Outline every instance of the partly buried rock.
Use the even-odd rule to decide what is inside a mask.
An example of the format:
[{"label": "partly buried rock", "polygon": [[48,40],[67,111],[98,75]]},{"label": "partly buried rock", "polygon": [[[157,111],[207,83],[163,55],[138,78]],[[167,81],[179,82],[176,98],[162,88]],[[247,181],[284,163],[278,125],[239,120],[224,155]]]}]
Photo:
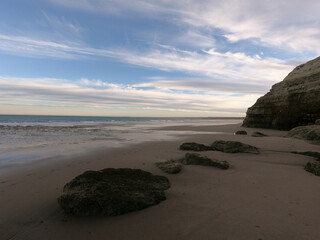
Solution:
[{"label": "partly buried rock", "polygon": [[263,137],[268,135],[263,134],[265,133],[257,132],[255,132],[250,136],[255,137]]},{"label": "partly buried rock", "polygon": [[170,184],[167,178],[162,176],[157,176],[139,169],[132,169],[126,168],[118,169],[109,168],[98,171],[87,171],[75,178],[64,186],[63,193],[58,199],[58,202],[65,212],[79,216],[100,215],[106,215],[110,216],[122,214],[142,209],[157,204],[166,199],[164,191],[170,187]]},{"label": "partly buried rock", "polygon": [[320,143],[320,125],[311,125],[307,126],[303,126],[297,127],[289,131],[286,136],[294,138],[307,140],[314,143]]},{"label": "partly buried rock", "polygon": [[304,151],[306,152],[297,152],[295,151],[291,153],[304,155],[316,158],[319,162],[320,160],[320,152]]},{"label": "partly buried rock", "polygon": [[211,147],[213,150],[220,151],[227,153],[251,153],[258,154],[259,152],[258,148],[255,147],[250,145],[244,144],[240,142],[234,141],[228,141],[218,140],[213,143],[212,143]]},{"label": "partly buried rock", "polygon": [[238,130],[240,131],[235,132],[235,135],[247,135],[247,132],[243,130]]},{"label": "partly buried rock", "polygon": [[223,169],[228,169],[229,167],[229,163],[226,161],[222,161],[215,159],[210,159],[207,157],[196,154],[186,153],[184,158],[180,161],[184,164],[187,165],[198,165],[207,166],[211,166]]},{"label": "partly buried rock", "polygon": [[156,165],[158,168],[165,172],[170,174],[174,174],[179,173],[182,169],[182,164],[174,160],[167,160],[169,161],[161,162],[157,162]]},{"label": "partly buried rock", "polygon": [[308,162],[304,169],[307,171],[312,173],[318,176],[320,176],[320,162]]},{"label": "partly buried rock", "polygon": [[192,142],[190,143],[184,143],[180,146],[180,150],[195,151],[207,151],[212,149],[210,147],[203,144],[200,144]]}]

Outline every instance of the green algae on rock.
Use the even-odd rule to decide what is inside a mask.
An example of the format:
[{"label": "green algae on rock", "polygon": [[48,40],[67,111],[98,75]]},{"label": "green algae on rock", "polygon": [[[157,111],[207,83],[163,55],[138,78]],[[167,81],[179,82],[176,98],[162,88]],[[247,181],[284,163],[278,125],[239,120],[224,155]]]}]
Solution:
[{"label": "green algae on rock", "polygon": [[198,154],[188,153],[186,153],[184,158],[180,161],[184,164],[187,165],[195,165],[210,166],[219,168],[223,169],[227,169],[229,168],[229,164],[227,161],[223,161],[215,159],[211,159],[205,156],[202,156]]},{"label": "green algae on rock", "polygon": [[111,216],[123,214],[145,208],[157,204],[166,199],[164,191],[170,187],[169,181],[166,177],[154,175],[148,172],[139,169],[119,168],[121,169],[108,168],[98,171],[87,171],[76,177],[64,186],[63,193],[57,200],[63,210],[67,213],[79,216],[104,215]]},{"label": "green algae on rock", "polygon": [[180,146],[180,150],[193,151],[206,151],[211,150],[211,147],[207,146],[206,145],[193,142],[189,142],[191,143],[184,143],[181,145]]},{"label": "green algae on rock", "polygon": [[286,137],[288,137],[306,140],[312,143],[319,144],[320,144],[320,125],[310,125],[308,126],[302,126],[294,128],[287,133]]},{"label": "green algae on rock", "polygon": [[250,145],[235,141],[228,141],[218,140],[213,143],[212,143],[211,147],[213,150],[220,151],[227,153],[251,153],[258,154],[259,152],[258,148],[255,147]]},{"label": "green algae on rock", "polygon": [[171,174],[175,174],[179,173],[182,169],[182,164],[177,161],[173,160],[169,160],[164,162],[159,162],[155,163],[158,168],[167,173]]},{"label": "green algae on rock", "polygon": [[312,173],[316,175],[316,176],[320,176],[320,162],[308,162],[305,167],[304,169],[307,171]]}]

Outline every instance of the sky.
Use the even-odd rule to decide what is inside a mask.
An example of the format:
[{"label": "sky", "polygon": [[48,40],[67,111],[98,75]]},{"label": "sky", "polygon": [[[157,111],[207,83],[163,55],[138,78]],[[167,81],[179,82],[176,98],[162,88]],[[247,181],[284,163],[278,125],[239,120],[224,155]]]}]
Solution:
[{"label": "sky", "polygon": [[176,117],[243,117],[248,107],[254,104],[256,100],[270,90],[272,85],[281,80],[296,66],[320,55],[320,0],[267,0],[263,1],[251,0],[201,0],[134,0],[0,0],[0,114],[76,115],[91,116]]}]

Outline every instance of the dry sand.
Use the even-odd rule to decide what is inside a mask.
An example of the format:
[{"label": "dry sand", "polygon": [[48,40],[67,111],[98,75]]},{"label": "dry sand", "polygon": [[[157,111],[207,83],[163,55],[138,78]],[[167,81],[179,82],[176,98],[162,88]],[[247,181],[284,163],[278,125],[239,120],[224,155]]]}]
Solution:
[{"label": "dry sand", "polygon": [[[304,171],[303,166],[313,158],[290,153],[290,151],[319,151],[319,146],[310,144],[301,140],[283,138],[286,132],[271,130],[258,130],[270,136],[255,138],[249,135],[258,129],[245,129],[250,134],[246,136],[232,135],[234,131],[243,129],[238,125],[227,125],[229,126],[170,127],[166,130],[189,130],[226,132],[222,134],[204,134],[192,135],[176,141],[145,143],[122,149],[96,152],[74,158],[44,161],[18,165],[0,176],[0,240],[17,239],[21,240],[54,239],[94,239],[126,240],[145,239],[160,240],[181,239],[197,239],[274,240],[279,239],[314,240],[319,239],[320,219],[320,178]],[[123,167],[138,168],[168,177],[172,186],[166,192],[167,200],[155,206],[139,211],[115,217],[100,217],[78,218],[64,215],[57,203],[56,199],[61,194],[63,185],[77,175],[88,169],[96,170],[108,167]],[[182,172],[176,175],[170,175],[162,172],[153,164],[158,161],[181,158],[186,153],[178,150],[180,144],[187,141],[209,144],[219,139],[240,141],[260,148],[262,154],[230,154],[212,151],[202,152],[205,156],[229,161],[231,165],[229,171],[200,166],[184,166]]]}]

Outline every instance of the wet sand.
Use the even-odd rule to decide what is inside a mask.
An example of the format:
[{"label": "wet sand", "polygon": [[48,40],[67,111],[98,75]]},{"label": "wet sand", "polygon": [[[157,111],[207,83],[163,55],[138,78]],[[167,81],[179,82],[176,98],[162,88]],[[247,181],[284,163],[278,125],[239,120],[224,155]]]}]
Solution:
[{"label": "wet sand", "polygon": [[[188,126],[166,127],[165,130],[182,131],[201,131],[205,133],[181,137],[179,140],[150,142],[119,149],[93,152],[75,157],[67,157],[58,160],[54,159],[16,165],[0,176],[0,239],[19,239],[23,240],[52,239],[110,239],[115,240],[134,239],[218,239],[257,240],[294,239],[299,240],[303,239],[314,240],[319,239],[320,188],[320,178],[304,171],[304,165],[313,158],[289,153],[293,151],[319,151],[319,145],[313,145],[301,140],[282,138],[287,132],[261,129],[246,129],[236,124],[221,126]],[[139,211],[115,217],[99,217],[79,218],[65,215],[55,200],[61,195],[64,184],[88,169],[96,170],[109,167],[121,167],[138,168],[168,177],[172,187],[166,191],[167,200],[155,206]],[[176,175],[165,174],[154,165],[155,162],[181,158],[186,153],[178,149],[181,143],[192,141],[205,144],[209,144],[216,140],[234,140],[253,145],[259,148],[261,153],[257,155],[241,153],[233,154],[211,151],[200,153],[209,157],[228,161],[232,168],[225,170],[200,166],[184,166],[182,172]],[[250,136],[254,131],[261,131],[269,136],[256,138]],[[248,136],[233,135],[234,132],[242,129],[247,130]],[[224,132],[220,134],[206,134],[206,132]]]}]

